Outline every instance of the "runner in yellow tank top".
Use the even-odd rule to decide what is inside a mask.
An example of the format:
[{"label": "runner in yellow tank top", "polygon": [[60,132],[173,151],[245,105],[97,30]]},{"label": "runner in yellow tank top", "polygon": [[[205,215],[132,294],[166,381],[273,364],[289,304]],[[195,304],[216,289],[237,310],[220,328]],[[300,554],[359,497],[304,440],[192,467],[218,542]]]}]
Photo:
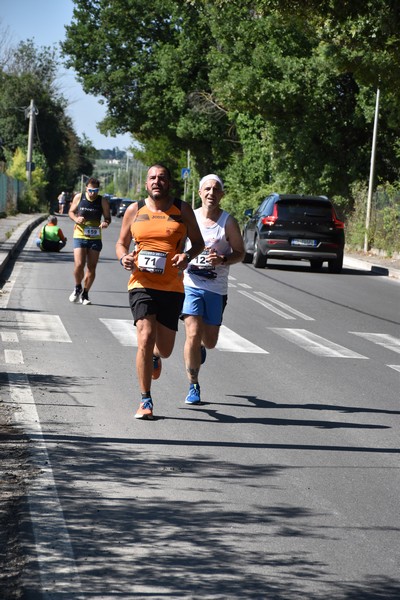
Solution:
[{"label": "runner in yellow tank top", "polygon": [[[141,390],[141,402],[135,417],[139,419],[153,419],[153,402],[151,394],[151,380],[159,377],[161,370],[161,357],[168,358],[172,353],[184,298],[182,270],[187,267],[188,263],[204,249],[204,242],[192,208],[187,203],[170,197],[171,176],[169,171],[165,166],[157,164],[148,169],[146,182],[147,198],[139,203],[133,203],[125,213],[116,247],[116,254],[122,266],[131,273],[128,285],[130,306],[137,331],[137,341],[138,345],[136,359],[137,376]],[[191,243],[190,251],[185,253],[183,249],[187,237]],[[133,240],[135,246],[133,251],[129,251]]]}]

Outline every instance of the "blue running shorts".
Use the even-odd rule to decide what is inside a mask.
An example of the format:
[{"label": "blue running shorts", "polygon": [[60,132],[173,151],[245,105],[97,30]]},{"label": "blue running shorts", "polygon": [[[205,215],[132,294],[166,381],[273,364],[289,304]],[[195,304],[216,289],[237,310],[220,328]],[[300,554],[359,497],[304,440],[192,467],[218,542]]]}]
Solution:
[{"label": "blue running shorts", "polygon": [[100,252],[102,249],[102,240],[100,239],[90,239],[74,238],[73,241],[73,247],[76,248],[81,248],[93,250]]},{"label": "blue running shorts", "polygon": [[222,317],[227,301],[227,296],[204,290],[187,286],[185,286],[185,298],[182,310],[182,317],[189,315],[202,317],[205,324],[210,325],[220,326],[222,322]]}]

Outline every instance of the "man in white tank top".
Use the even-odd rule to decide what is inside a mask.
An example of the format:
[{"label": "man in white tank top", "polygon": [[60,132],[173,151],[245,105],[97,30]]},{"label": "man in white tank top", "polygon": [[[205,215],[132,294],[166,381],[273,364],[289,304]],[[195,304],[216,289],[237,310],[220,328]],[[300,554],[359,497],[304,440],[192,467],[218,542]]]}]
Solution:
[{"label": "man in white tank top", "polygon": [[202,178],[199,185],[199,193],[202,203],[201,207],[194,211],[205,243],[205,250],[190,262],[184,274],[185,299],[182,311],[182,318],[185,324],[186,337],[184,349],[184,362],[190,385],[189,393],[184,401],[188,404],[197,404],[201,402],[198,378],[201,364],[205,361],[206,349],[214,349],[217,343],[223,314],[227,301],[229,266],[241,262],[244,256],[244,246],[239,226],[235,218],[219,206],[224,193],[223,183],[218,175],[210,174]]}]

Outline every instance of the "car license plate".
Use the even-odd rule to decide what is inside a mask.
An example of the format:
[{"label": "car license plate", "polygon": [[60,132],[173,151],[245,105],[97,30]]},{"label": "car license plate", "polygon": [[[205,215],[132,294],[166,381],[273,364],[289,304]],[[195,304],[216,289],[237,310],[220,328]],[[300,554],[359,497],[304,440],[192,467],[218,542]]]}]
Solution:
[{"label": "car license plate", "polygon": [[317,246],[317,242],[316,240],[304,239],[292,239],[291,241],[291,245],[294,246],[298,246],[315,247]]}]

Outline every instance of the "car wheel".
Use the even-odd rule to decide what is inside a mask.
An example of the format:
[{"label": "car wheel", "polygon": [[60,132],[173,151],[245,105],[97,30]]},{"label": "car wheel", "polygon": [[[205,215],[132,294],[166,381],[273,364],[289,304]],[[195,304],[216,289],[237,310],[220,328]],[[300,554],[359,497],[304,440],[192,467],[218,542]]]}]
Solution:
[{"label": "car wheel", "polygon": [[311,259],[310,262],[311,269],[316,271],[321,269],[323,264],[323,261],[318,259]]},{"label": "car wheel", "polygon": [[259,247],[258,240],[256,237],[254,244],[254,251],[252,259],[253,266],[256,268],[263,268],[266,266],[267,260],[265,255],[263,255]]},{"label": "car wheel", "polygon": [[341,273],[343,264],[343,253],[341,253],[336,259],[328,261],[328,268],[330,273],[333,273],[337,274]]}]

